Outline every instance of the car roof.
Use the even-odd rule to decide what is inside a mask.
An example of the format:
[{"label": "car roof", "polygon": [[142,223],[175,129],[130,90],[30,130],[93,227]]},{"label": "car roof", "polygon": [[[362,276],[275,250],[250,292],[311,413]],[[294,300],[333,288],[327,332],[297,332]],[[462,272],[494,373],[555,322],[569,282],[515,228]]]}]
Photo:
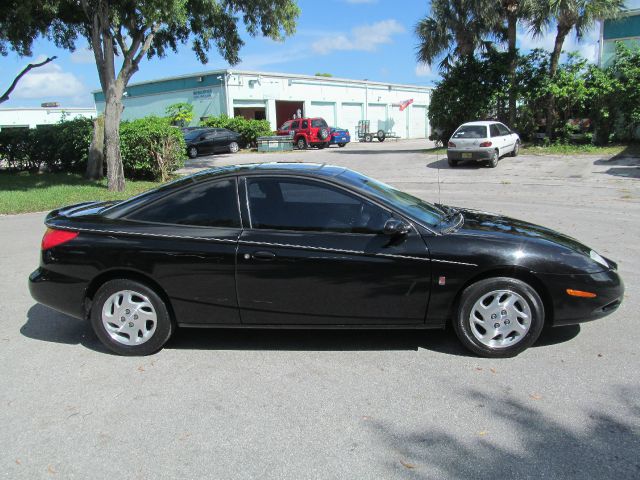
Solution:
[{"label": "car roof", "polygon": [[472,122],[466,122],[460,125],[461,126],[465,125],[469,125],[488,126],[494,124],[500,123],[502,122],[496,121],[474,121]]}]

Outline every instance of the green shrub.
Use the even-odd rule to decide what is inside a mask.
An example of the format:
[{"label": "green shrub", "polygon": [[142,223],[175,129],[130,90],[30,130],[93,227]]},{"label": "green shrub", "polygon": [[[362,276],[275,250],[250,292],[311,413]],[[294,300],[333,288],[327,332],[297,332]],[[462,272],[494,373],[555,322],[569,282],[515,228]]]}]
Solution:
[{"label": "green shrub", "polygon": [[203,126],[218,128],[225,128],[241,134],[242,138],[242,146],[256,146],[258,137],[271,135],[272,131],[268,120],[248,120],[243,117],[229,117],[224,114],[218,117],[211,117],[200,123]]},{"label": "green shrub", "polygon": [[182,167],[186,158],[186,146],[181,130],[170,125],[170,120],[153,116],[121,123],[120,130],[120,143],[125,177],[135,179],[167,180],[172,172]]}]

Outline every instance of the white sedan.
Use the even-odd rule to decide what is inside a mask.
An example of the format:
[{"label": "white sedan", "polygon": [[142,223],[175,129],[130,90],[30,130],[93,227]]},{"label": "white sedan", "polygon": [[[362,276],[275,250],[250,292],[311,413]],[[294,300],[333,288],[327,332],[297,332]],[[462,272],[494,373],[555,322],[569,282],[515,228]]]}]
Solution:
[{"label": "white sedan", "polygon": [[496,167],[500,157],[510,153],[514,158],[518,154],[520,146],[520,139],[518,135],[502,123],[494,121],[477,121],[462,124],[454,133],[448,143],[447,154],[448,162],[451,167],[457,166],[458,162],[466,160],[487,162],[492,167]]}]

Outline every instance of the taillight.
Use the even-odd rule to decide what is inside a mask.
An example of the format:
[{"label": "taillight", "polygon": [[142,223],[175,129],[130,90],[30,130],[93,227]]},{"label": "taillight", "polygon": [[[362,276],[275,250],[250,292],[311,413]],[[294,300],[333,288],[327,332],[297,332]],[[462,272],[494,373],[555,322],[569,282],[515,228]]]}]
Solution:
[{"label": "taillight", "polygon": [[490,141],[485,141],[487,142],[483,142],[478,145],[481,147],[488,147],[492,146],[492,142]]},{"label": "taillight", "polygon": [[77,237],[79,233],[77,232],[53,229],[48,227],[42,239],[41,248],[42,250],[46,250],[60,245],[65,243]]},{"label": "taillight", "polygon": [[448,143],[448,147],[453,148],[457,147],[456,146],[456,144],[450,141]]}]

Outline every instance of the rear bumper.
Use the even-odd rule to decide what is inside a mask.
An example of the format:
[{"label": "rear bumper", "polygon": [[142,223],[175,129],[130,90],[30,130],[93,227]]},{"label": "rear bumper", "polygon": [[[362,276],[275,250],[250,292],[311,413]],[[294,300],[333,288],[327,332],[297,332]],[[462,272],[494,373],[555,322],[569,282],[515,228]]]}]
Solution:
[{"label": "rear bumper", "polygon": [[[601,272],[592,274],[573,275],[539,274],[540,278],[548,288],[553,304],[553,315],[552,322],[554,326],[574,324],[591,321],[607,316],[617,310],[623,300],[624,292],[624,282],[614,269]],[[596,298],[584,298],[567,295],[566,289],[572,289],[595,293]]]},{"label": "rear bumper", "polygon": [[350,136],[335,136],[331,138],[330,144],[335,144],[348,143],[351,141]]},{"label": "rear bumper", "polygon": [[465,150],[447,149],[447,158],[451,160],[457,160],[464,161],[462,160],[473,161],[483,161],[490,160],[493,154],[494,150],[489,149],[473,150]]},{"label": "rear bumper", "polygon": [[87,285],[84,281],[56,273],[41,267],[33,272],[29,277],[28,281],[30,293],[33,299],[42,304],[56,310],[76,318],[82,319],[85,317],[84,304],[85,293]]}]

